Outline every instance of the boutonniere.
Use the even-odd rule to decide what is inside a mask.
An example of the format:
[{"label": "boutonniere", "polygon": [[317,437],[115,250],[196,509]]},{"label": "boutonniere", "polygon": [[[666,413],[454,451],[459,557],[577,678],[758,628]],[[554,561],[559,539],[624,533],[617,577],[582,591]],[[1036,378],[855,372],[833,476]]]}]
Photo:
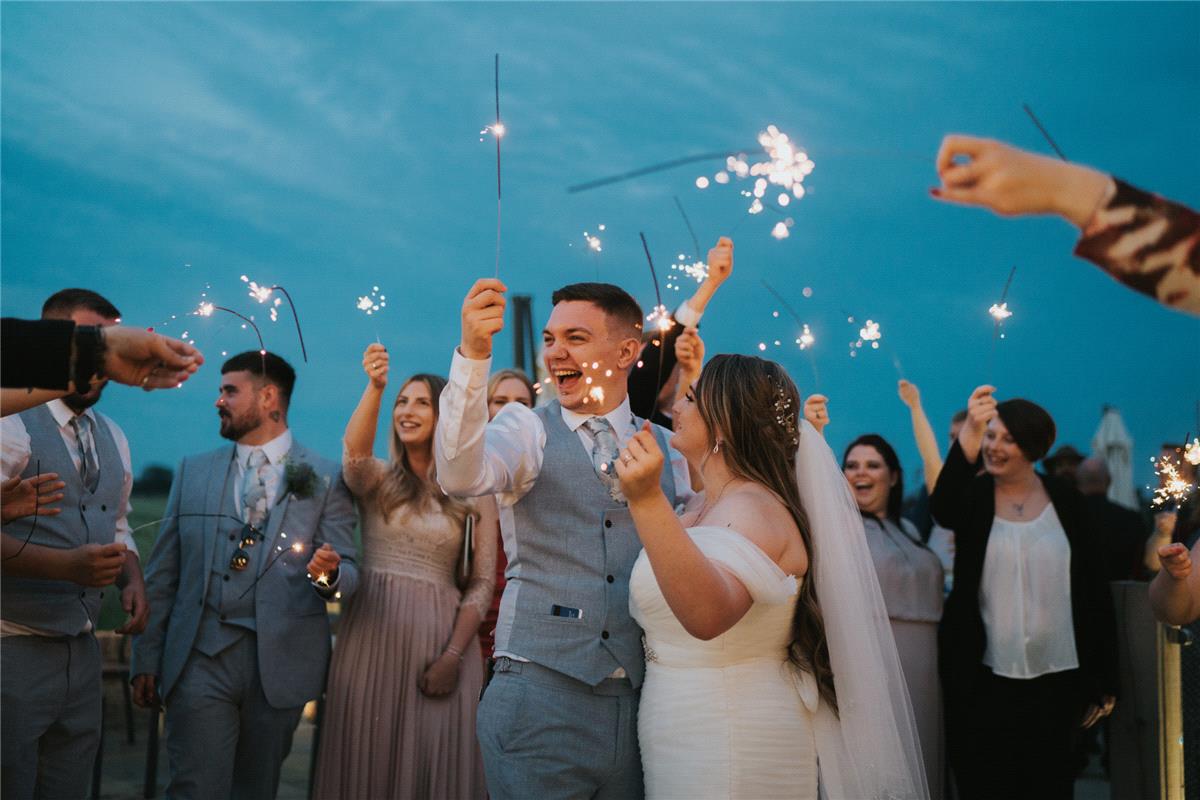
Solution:
[{"label": "boutonniere", "polygon": [[285,461],[285,492],[299,499],[306,499],[312,497],[320,484],[320,479],[312,465],[306,462],[299,462]]}]

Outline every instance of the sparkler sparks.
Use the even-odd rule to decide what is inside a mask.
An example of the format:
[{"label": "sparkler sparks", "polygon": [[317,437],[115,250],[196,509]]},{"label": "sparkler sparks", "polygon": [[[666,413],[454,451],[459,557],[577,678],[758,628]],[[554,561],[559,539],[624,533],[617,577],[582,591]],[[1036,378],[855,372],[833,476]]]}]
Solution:
[{"label": "sparkler sparks", "polygon": [[647,322],[655,329],[661,332],[666,332],[670,330],[674,324],[669,311],[664,305],[660,304],[655,306],[651,313],[646,318]]},{"label": "sparkler sparks", "polygon": [[[599,236],[593,235],[585,230],[583,234],[584,239],[590,251],[598,253],[602,251],[602,242]],[[603,232],[607,229],[603,223],[598,226],[598,231]]]},{"label": "sparkler sparks", "polygon": [[1178,464],[1171,457],[1151,458],[1155,466],[1155,473],[1159,477],[1160,485],[1154,489],[1152,506],[1157,507],[1177,508],[1185,501],[1195,488],[1194,484],[1183,477]]},{"label": "sparkler sparks", "polygon": [[373,315],[386,307],[386,296],[380,293],[380,287],[374,285],[371,291],[368,295],[358,296],[356,303],[356,308],[369,316]]},{"label": "sparkler sparks", "polygon": [[988,309],[988,313],[999,323],[1002,322],[1012,316],[1013,312],[1009,310],[1006,302],[1001,304],[994,304]]},{"label": "sparkler sparks", "polygon": [[[726,170],[717,174],[717,183],[728,183],[730,173],[739,180],[754,178],[753,191],[742,191],[741,195],[753,198],[747,209],[747,213],[753,215],[759,214],[767,207],[762,201],[772,185],[785,190],[777,193],[776,202],[781,207],[788,206],[793,199],[798,200],[805,196],[806,192],[803,182],[813,171],[815,164],[804,150],[797,148],[788,135],[779,130],[775,125],[769,125],[766,130],[759,133],[758,140],[766,155],[766,159],[751,163],[744,154],[726,156]],[[770,234],[777,240],[788,238],[794,220],[789,218],[775,223]],[[708,185],[708,178],[697,178],[697,186],[703,188]]]},{"label": "sparkler sparks", "polygon": [[865,323],[865,327],[861,328],[859,332],[859,336],[862,341],[877,342],[882,336],[878,323],[868,319]]},{"label": "sparkler sparks", "polygon": [[1200,436],[1190,442],[1186,442],[1184,446],[1184,457],[1187,462],[1194,466],[1200,466]]},{"label": "sparkler sparks", "polygon": [[[273,292],[278,291],[282,293],[286,299],[292,312],[297,334],[302,351],[303,360],[307,363],[307,353],[295,305],[289,292],[281,285],[261,286],[254,281],[249,280],[247,275],[240,275],[242,281],[247,284],[250,296],[262,305],[270,299]],[[275,323],[278,319],[278,308],[282,305],[282,300],[276,296],[273,303],[269,308],[270,321]]]},{"label": "sparkler sparks", "polygon": [[812,333],[808,324],[804,324],[801,336],[796,341],[802,351],[809,348],[815,343],[815,338]]}]

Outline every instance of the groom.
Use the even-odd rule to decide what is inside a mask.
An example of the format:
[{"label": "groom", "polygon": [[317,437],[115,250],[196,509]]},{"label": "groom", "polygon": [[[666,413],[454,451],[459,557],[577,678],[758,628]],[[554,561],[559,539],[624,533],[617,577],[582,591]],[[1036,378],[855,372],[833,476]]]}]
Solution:
[{"label": "groom", "polygon": [[288,362],[274,354],[249,350],[224,363],[216,406],[222,435],[234,443],[183,459],[172,486],[165,517],[149,563],[146,580],[153,611],[148,628],[134,643],[131,670],[138,705],[165,704],[170,798],[273,798],[304,704],[322,692],[330,651],[330,632],[325,603],[336,596],[350,597],[358,583],[353,536],[356,514],[338,466],[295,442],[286,420],[296,376]]},{"label": "groom", "polygon": [[[496,279],[476,281],[463,303],[461,344],[453,357],[449,382],[441,397],[435,449],[438,481],[453,496],[497,495],[500,502],[513,508],[514,528],[506,537],[507,580],[496,629],[496,670],[478,710],[478,731],[491,797],[501,800],[524,798],[639,798],[644,794],[637,734],[637,705],[644,669],[640,630],[629,614],[628,581],[641,545],[620,491],[613,460],[643,423],[631,413],[626,387],[641,346],[642,311],[635,300],[619,287],[601,283],[572,284],[553,293],[553,311],[543,333],[545,367],[555,382],[559,399],[536,410],[510,403],[489,424],[486,391],[493,337],[503,326],[506,287]],[[690,490],[686,462],[671,450],[672,470],[663,472],[662,487],[673,504]],[[666,432],[655,428],[659,445],[668,452]]]}]

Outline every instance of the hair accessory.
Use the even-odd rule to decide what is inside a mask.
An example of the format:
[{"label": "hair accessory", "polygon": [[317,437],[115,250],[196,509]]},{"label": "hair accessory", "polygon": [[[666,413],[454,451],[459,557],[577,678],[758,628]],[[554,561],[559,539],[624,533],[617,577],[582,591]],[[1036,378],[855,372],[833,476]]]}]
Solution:
[{"label": "hair accessory", "polygon": [[796,422],[796,412],[793,406],[793,399],[785,390],[782,384],[773,380],[775,421],[787,434],[789,446],[794,447],[798,446],[799,440],[798,430]]}]

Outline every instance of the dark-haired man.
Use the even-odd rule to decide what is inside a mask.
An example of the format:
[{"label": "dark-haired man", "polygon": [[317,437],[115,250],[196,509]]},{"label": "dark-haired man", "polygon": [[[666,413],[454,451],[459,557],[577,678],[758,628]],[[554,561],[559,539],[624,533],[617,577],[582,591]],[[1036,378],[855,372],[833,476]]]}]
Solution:
[{"label": "dark-haired man", "polygon": [[356,515],[338,466],[295,442],[286,420],[296,376],[290,365],[277,355],[250,350],[224,363],[216,405],[221,435],[235,443],[182,460],[173,483],[165,518],[147,568],[147,588],[154,609],[147,631],[135,641],[131,667],[135,701],[144,706],[165,703],[170,780],[166,795],[173,798],[272,798],[277,792],[280,769],[305,703],[321,693],[330,651],[330,633],[324,602],[335,597],[349,598],[358,583],[353,536]]},{"label": "dark-haired man", "polygon": [[[498,495],[499,502],[512,508],[514,524],[506,533],[507,579],[496,629],[495,674],[480,705],[477,728],[492,798],[639,798],[644,792],[637,736],[637,701],[644,670],[641,633],[628,610],[628,585],[632,566],[641,547],[613,467],[618,451],[644,424],[630,410],[626,381],[641,349],[642,312],[636,301],[617,286],[599,283],[572,284],[553,293],[554,307],[543,333],[545,367],[556,385],[558,400],[536,410],[509,403],[489,424],[486,394],[493,336],[503,327],[505,286],[497,280],[477,280],[463,303],[461,345],[453,356],[449,384],[442,395],[435,444],[438,480],[454,496]],[[687,464],[671,450],[672,470],[663,472],[663,489],[672,501],[690,496]],[[666,432],[655,427],[660,446],[668,453]]]},{"label": "dark-haired man", "polygon": [[[2,657],[3,739],[0,791],[6,798],[85,796],[100,738],[101,712],[101,660],[94,634],[102,598],[101,588],[117,582],[129,621],[117,632],[136,633],[145,627],[148,609],[138,556],[127,519],[132,481],[129,446],[123,431],[110,419],[94,410],[106,383],[100,379],[82,393],[76,392],[3,419],[0,423],[2,446],[1,480],[56,480],[62,500],[34,516],[13,520],[3,526],[4,578],[0,591],[0,653]],[[117,324],[121,313],[109,300],[87,289],[64,289],[45,300],[41,318],[97,327]]]}]

